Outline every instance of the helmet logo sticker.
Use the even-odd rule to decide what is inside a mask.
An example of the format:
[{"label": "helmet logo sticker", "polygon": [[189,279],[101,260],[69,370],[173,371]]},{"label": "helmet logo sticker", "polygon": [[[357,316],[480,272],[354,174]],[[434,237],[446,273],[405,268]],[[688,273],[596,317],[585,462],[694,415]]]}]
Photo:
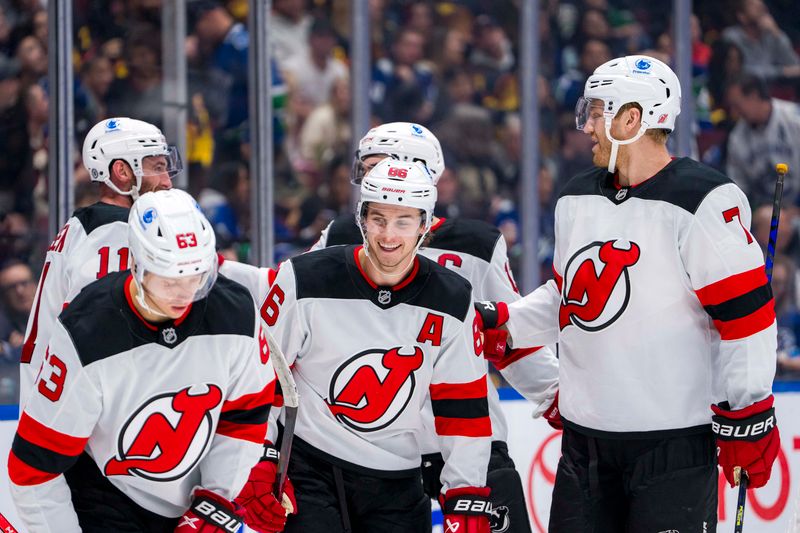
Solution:
[{"label": "helmet logo sticker", "polygon": [[115,130],[119,127],[119,121],[115,119],[111,119],[107,121],[106,126],[106,131],[110,131]]},{"label": "helmet logo sticker", "polygon": [[141,217],[143,230],[147,225],[151,224],[157,216],[155,210],[151,208],[145,211]]},{"label": "helmet logo sticker", "polygon": [[424,132],[423,130],[420,126],[416,124],[411,124],[412,134],[418,136],[422,137],[424,136]]},{"label": "helmet logo sticker", "polygon": [[635,63],[635,69],[632,71],[635,73],[642,73],[642,74],[646,73],[650,74],[647,72],[651,68],[652,64],[650,60],[643,58],[639,58]]},{"label": "helmet logo sticker", "polygon": [[162,336],[165,343],[170,344],[174,344],[177,340],[177,334],[174,328],[166,328],[162,330]]},{"label": "helmet logo sticker", "polygon": [[387,290],[381,290],[378,294],[378,301],[381,305],[385,305],[391,302],[391,291]]},{"label": "helmet logo sticker", "polygon": [[666,121],[669,116],[668,114],[661,114],[657,122],[658,124],[662,124]]}]

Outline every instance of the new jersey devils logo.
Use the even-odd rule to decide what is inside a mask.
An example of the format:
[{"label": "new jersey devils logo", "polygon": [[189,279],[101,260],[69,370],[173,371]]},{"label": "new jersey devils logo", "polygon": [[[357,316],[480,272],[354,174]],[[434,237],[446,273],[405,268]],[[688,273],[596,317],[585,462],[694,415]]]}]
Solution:
[{"label": "new jersey devils logo", "polygon": [[420,368],[423,362],[423,351],[418,347],[398,347],[388,350],[372,349],[360,353],[350,359],[337,369],[330,383],[329,398],[326,402],[333,415],[341,422],[353,429],[365,432],[375,431],[388,426],[399,416],[412,398],[415,387],[414,371]]},{"label": "new jersey devils logo", "polygon": [[210,411],[220,404],[222,397],[220,387],[209,383],[204,392],[196,392],[197,386],[187,387],[175,393],[163,394],[150,399],[132,415],[124,425],[118,438],[117,455],[105,464],[105,476],[118,475],[132,475],[156,481],[170,481],[184,476],[201,458],[213,434],[213,422]]},{"label": "new jersey devils logo", "polygon": [[628,268],[636,264],[640,256],[640,248],[636,243],[617,240],[604,242],[594,242],[579,250],[569,259],[563,276],[562,298],[559,313],[559,325],[562,330],[571,324],[587,331],[598,331],[612,324],[626,310],[630,297],[630,282]]}]

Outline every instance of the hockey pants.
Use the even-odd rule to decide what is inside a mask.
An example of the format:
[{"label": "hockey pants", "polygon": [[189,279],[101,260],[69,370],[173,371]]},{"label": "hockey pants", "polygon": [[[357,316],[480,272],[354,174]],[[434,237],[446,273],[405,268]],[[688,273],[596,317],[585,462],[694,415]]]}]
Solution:
[{"label": "hockey pants", "polygon": [[[491,447],[491,453],[487,476],[487,484],[491,489],[490,497],[493,508],[493,515],[490,521],[492,533],[531,533],[531,528],[522,483],[513,461],[508,454],[507,443],[499,441],[493,441]],[[437,499],[442,487],[440,480],[441,471],[444,463],[441,454],[431,454],[423,456],[423,481],[426,493],[431,499]]]},{"label": "hockey pants", "polygon": [[566,426],[562,438],[562,456],[559,462],[552,499],[549,527],[549,533],[655,533],[669,531],[708,533],[716,531],[717,480],[716,445],[710,430],[701,434],[653,439],[613,439],[588,436]]},{"label": "hockey pants", "polygon": [[427,533],[431,532],[430,501],[423,491],[419,476],[396,479],[381,478],[343,469],[309,453],[295,446],[289,466],[289,477],[294,485],[298,507],[298,514],[289,516],[284,533]]}]

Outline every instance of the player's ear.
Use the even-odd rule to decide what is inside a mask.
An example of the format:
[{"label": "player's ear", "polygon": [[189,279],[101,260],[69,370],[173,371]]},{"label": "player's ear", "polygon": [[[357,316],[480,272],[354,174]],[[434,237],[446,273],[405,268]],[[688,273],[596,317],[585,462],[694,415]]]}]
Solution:
[{"label": "player's ear", "polygon": [[133,183],[134,175],[129,165],[123,159],[116,159],[111,165],[111,178],[120,185],[127,185]]}]

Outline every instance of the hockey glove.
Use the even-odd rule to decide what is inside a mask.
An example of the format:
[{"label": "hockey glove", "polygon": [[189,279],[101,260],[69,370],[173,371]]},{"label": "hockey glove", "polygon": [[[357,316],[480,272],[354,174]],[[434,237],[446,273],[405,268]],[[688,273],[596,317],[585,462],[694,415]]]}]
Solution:
[{"label": "hockey glove", "polygon": [[174,533],[227,533],[238,530],[241,526],[244,512],[238,505],[209,490],[200,489],[195,491],[192,503],[190,507],[181,518]]},{"label": "hockey glove", "polygon": [[560,413],[558,402],[559,392],[557,391],[552,403],[544,412],[542,415],[543,417],[551,427],[557,430],[563,430],[563,425]]},{"label": "hockey glove", "polygon": [[498,329],[508,321],[509,315],[506,302],[500,302],[482,301],[474,304],[477,316],[478,326],[483,332],[484,336],[484,358],[493,363],[499,363],[507,354],[510,349],[507,345],[508,331],[500,329]]},{"label": "hockey glove", "polygon": [[770,396],[743,409],[730,410],[727,402],[710,406],[714,414],[712,418],[712,429],[716,435],[718,450],[718,461],[728,482],[733,488],[739,481],[734,479],[734,468],[738,466],[748,474],[750,488],[757,488],[765,485],[769,479],[772,466],[780,448],[780,438],[773,407],[774,397]]},{"label": "hockey glove", "polygon": [[444,495],[440,495],[440,502],[444,518],[443,533],[490,533],[489,519],[491,511],[491,503],[489,499],[490,487],[465,487],[448,490]]},{"label": "hockey glove", "polygon": [[261,460],[252,470],[246,483],[235,502],[243,507],[245,512],[245,522],[250,528],[260,533],[270,533],[282,531],[288,515],[297,512],[297,505],[293,487],[288,477],[284,487],[284,503],[278,502],[273,493],[276,479],[279,454],[278,450],[269,443],[265,448],[265,453]]}]

